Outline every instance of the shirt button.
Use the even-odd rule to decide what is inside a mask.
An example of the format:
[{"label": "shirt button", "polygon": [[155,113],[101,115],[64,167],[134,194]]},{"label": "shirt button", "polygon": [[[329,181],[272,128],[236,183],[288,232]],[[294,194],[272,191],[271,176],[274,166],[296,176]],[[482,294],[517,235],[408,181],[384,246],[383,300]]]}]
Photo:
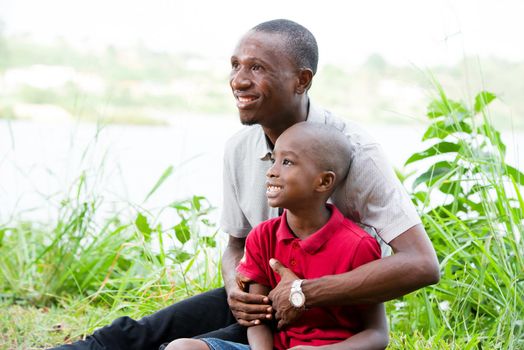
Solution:
[{"label": "shirt button", "polygon": [[299,247],[299,243],[295,241],[292,243],[292,247],[295,249],[297,249]]},{"label": "shirt button", "polygon": [[295,259],[291,259],[290,264],[292,266],[296,266],[297,263]]}]

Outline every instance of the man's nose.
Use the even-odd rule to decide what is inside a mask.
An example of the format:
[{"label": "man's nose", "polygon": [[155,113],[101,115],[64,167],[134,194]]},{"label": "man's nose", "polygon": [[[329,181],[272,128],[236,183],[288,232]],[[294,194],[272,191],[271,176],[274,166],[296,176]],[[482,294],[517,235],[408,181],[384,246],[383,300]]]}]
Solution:
[{"label": "man's nose", "polygon": [[244,69],[239,69],[239,70],[233,73],[232,73],[231,77],[230,84],[233,90],[244,90],[250,87],[251,83],[251,79],[250,81],[248,74],[247,74]]}]

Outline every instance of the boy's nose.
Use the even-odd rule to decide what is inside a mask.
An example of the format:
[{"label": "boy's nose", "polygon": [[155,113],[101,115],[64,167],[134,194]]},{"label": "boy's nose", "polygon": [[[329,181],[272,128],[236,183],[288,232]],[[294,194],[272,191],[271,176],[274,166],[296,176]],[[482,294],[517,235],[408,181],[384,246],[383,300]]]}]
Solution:
[{"label": "boy's nose", "polygon": [[272,178],[277,177],[276,167],[274,163],[268,170],[266,173],[266,177],[268,178]]}]

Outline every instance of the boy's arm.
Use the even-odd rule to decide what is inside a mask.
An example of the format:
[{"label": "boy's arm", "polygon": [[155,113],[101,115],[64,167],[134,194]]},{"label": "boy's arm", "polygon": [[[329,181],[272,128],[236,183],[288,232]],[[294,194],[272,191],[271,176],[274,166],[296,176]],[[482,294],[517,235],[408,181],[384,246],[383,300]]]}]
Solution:
[{"label": "boy's arm", "polygon": [[244,253],[245,238],[238,238],[230,235],[228,243],[222,257],[222,270],[223,278],[228,298],[228,303],[233,314],[239,324],[248,327],[254,325],[258,319],[267,319],[271,318],[272,309],[269,304],[269,300],[266,293],[263,295],[248,293],[239,287],[237,280],[238,276],[236,272],[236,268]]},{"label": "boy's arm", "polygon": [[[271,330],[268,325],[264,324],[257,320],[255,326],[248,327],[247,333],[249,344],[252,350],[273,350],[273,335]],[[252,283],[249,287],[249,293],[260,295],[267,295],[271,289],[269,287],[256,283]]]}]

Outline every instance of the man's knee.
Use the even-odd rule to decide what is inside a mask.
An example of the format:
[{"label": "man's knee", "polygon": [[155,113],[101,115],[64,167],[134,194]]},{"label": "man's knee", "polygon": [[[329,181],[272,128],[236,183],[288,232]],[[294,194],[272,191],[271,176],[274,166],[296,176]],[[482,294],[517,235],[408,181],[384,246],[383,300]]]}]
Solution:
[{"label": "man's knee", "polygon": [[167,350],[209,350],[209,348],[205,342],[197,339],[181,338],[173,341],[164,349]]}]

